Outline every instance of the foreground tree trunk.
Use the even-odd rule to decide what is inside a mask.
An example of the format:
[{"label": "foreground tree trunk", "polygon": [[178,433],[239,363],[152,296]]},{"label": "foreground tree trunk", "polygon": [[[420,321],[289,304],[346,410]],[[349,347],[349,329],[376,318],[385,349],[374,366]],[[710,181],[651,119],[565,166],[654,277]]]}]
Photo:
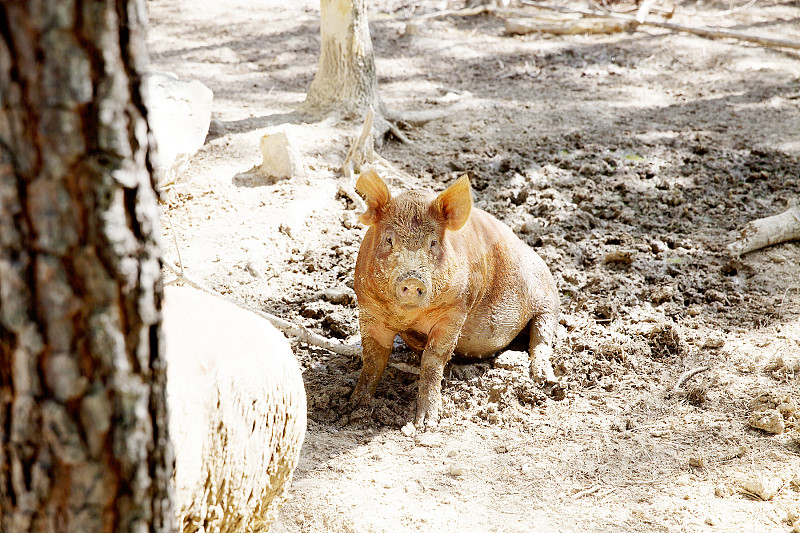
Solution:
[{"label": "foreground tree trunk", "polygon": [[62,2],[0,0],[0,530],[4,533],[53,532],[174,532],[170,482],[173,461],[167,433],[164,362],[159,334],[160,268],[157,241],[158,215],[149,162],[148,131],[139,75],[147,59],[143,35],[144,5],[141,0],[93,0]]},{"label": "foreground tree trunk", "polygon": [[309,88],[303,110],[307,113],[321,115],[335,110],[348,114],[358,114],[359,118],[371,106],[378,114],[382,114],[382,106],[379,99],[374,58],[368,23],[366,4],[365,0],[321,0],[321,46],[319,67],[312,83]]}]

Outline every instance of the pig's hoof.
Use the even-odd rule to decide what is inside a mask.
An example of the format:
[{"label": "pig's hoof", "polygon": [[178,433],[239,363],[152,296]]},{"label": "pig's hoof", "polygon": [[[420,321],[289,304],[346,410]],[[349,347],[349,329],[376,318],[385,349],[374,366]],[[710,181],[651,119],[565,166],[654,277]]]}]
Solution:
[{"label": "pig's hoof", "polygon": [[562,383],[558,382],[559,383],[547,384],[546,389],[547,394],[555,400],[560,401],[564,399],[566,395],[566,387]]},{"label": "pig's hoof", "polygon": [[347,416],[347,423],[351,423],[361,421],[367,419],[371,419],[374,411],[374,398],[364,394],[352,394],[349,404],[350,410],[349,416]]},{"label": "pig's hoof", "polygon": [[414,424],[418,431],[426,431],[430,430],[433,431],[438,428],[438,412],[424,412],[422,413],[418,413]]},{"label": "pig's hoof", "polygon": [[531,366],[531,377],[535,383],[549,387],[557,385],[558,381],[548,360],[538,364],[535,362]]}]

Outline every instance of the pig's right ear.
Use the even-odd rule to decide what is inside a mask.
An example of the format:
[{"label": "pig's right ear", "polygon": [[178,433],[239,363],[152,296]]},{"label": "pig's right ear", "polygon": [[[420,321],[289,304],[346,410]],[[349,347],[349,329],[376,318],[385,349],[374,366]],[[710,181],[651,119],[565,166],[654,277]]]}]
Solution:
[{"label": "pig's right ear", "polygon": [[359,217],[360,222],[366,225],[372,225],[376,223],[391,199],[391,196],[387,186],[374,169],[370,168],[362,172],[356,184],[356,190],[364,196],[368,207],[367,211]]}]

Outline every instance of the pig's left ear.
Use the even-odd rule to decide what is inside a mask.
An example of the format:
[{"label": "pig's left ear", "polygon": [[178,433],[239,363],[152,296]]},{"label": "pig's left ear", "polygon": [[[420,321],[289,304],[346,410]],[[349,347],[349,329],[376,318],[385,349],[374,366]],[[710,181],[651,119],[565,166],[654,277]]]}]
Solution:
[{"label": "pig's left ear", "polygon": [[364,196],[368,207],[367,211],[359,217],[360,222],[366,225],[372,225],[376,223],[391,200],[391,196],[387,186],[374,169],[370,168],[362,172],[356,184],[356,190]]},{"label": "pig's left ear", "polygon": [[438,216],[442,218],[447,229],[453,231],[457,231],[467,222],[472,206],[472,195],[470,183],[467,175],[465,174],[444,191],[440,193],[432,204],[432,208]]}]

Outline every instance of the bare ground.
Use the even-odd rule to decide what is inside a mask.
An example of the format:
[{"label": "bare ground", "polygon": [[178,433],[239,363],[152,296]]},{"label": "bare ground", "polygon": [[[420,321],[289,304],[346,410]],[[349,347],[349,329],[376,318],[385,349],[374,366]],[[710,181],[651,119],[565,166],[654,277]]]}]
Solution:
[{"label": "bare ground", "polygon": [[[457,101],[466,109],[421,126],[400,123],[411,144],[390,140],[379,152],[413,178],[394,182],[394,191],[413,186],[441,190],[466,171],[473,181],[477,205],[503,219],[546,260],[557,280],[562,299],[562,316],[554,363],[568,389],[563,400],[548,397],[511,364],[456,361],[445,371],[443,420],[438,432],[407,437],[400,429],[414,411],[416,376],[391,368],[381,381],[374,420],[350,424],[346,402],[360,369],[360,361],[294,343],[308,390],[310,426],[288,502],[273,532],[487,531],[790,531],[800,503],[800,414],[791,410],[800,403],[800,245],[791,242],[735,259],[725,249],[746,221],[780,212],[798,200],[800,191],[800,54],[658,30],[590,36],[507,36],[501,16],[415,18],[413,31],[406,32],[406,17],[464,5],[458,2],[368,1],[381,93],[388,107],[398,110],[436,109]],[[213,125],[207,142],[165,194],[164,243],[166,258],[178,262],[172,227],[186,272],[231,297],[343,341],[357,334],[357,310],[349,289],[362,233],[353,203],[341,193],[339,168],[362,117],[305,124],[295,114],[316,69],[319,44],[319,8],[317,2],[158,0],[149,2],[152,67],[201,81],[214,91]],[[677,3],[674,21],[800,40],[800,3],[759,0],[753,4]],[[259,139],[271,127],[287,124],[305,160],[306,174],[272,185],[246,172],[260,162]],[[781,409],[785,431],[773,435],[747,424],[754,412],[769,407]],[[683,371],[709,367],[676,388]],[[398,347],[396,358],[414,364],[414,355]]]}]

